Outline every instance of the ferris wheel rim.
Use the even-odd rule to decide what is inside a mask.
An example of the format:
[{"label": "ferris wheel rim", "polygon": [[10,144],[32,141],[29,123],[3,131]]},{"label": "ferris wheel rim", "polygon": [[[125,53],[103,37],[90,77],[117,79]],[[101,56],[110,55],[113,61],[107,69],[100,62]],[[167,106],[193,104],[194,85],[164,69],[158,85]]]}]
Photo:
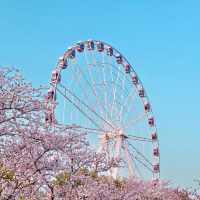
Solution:
[{"label": "ferris wheel rim", "polygon": [[[92,41],[96,44],[95,45],[98,43],[102,43],[104,46],[105,47],[109,47],[113,49],[113,55],[116,59],[117,56],[115,55],[119,54],[122,57],[123,61],[129,65],[132,73],[133,74],[137,77],[138,81],[137,85],[132,84],[137,92],[138,90],[138,84],[143,90],[145,95],[141,100],[144,106],[145,106],[145,101],[149,103],[151,103],[150,102],[149,97],[148,97],[142,82],[136,72],[128,61],[125,56],[122,55],[122,53],[112,46],[110,44],[103,42],[99,40],[87,40],[79,42],[82,43],[85,45],[90,41]],[[157,134],[157,130],[156,126],[155,119],[152,109],[151,104],[150,104],[150,108],[148,111],[150,117],[151,115],[154,121],[153,124],[154,122],[153,128],[157,138],[156,139],[156,145],[158,148],[159,150],[159,142]],[[77,51],[77,43],[71,47],[64,53],[63,58],[67,60],[70,59],[70,55],[69,52],[75,50],[73,51]],[[54,95],[56,95],[57,85],[58,87],[59,80],[57,79],[52,85],[51,83],[51,87],[53,87],[54,91]],[[59,66],[59,61],[54,69],[58,71],[58,76],[60,76],[63,69]],[[159,167],[158,172],[155,173],[158,174],[158,178],[160,175],[160,153],[158,157],[158,161]],[[132,78],[132,75],[131,76]]]}]

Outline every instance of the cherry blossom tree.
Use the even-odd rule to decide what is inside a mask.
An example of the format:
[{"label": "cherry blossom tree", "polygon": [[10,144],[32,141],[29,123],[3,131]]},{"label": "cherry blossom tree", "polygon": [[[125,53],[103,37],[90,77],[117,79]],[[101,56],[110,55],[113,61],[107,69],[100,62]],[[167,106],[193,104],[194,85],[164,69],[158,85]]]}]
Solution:
[{"label": "cherry blossom tree", "polygon": [[[55,123],[50,126],[45,122],[45,113],[48,112],[42,88],[34,89],[31,84],[26,82],[17,70],[8,68],[0,68],[0,200],[76,200],[80,199],[85,200],[190,200],[192,195],[188,191],[171,189],[167,183],[163,182],[146,182],[141,180],[130,178],[113,179],[112,177],[106,176],[106,172],[112,167],[119,166],[121,161],[113,160],[107,160],[106,155],[96,153],[89,145],[87,141],[87,132],[82,132],[71,125],[59,125]],[[197,194],[194,198],[198,199]]]},{"label": "cherry blossom tree", "polygon": [[1,85],[0,98],[1,111],[0,130],[0,143],[1,147],[0,156],[1,154],[0,166],[1,178],[0,183],[1,189],[0,189],[2,198],[7,199],[15,199],[16,197],[37,199],[39,195],[45,195],[47,199],[55,199],[54,189],[57,185],[59,175],[63,174],[67,174],[71,184],[65,189],[70,188],[71,191],[74,188],[72,183],[79,177],[82,170],[87,169],[96,173],[106,171],[111,167],[114,162],[107,161],[104,155],[97,154],[89,148],[89,146],[85,139],[85,134],[66,126],[61,126],[47,127],[44,119],[45,107],[45,101],[42,95],[41,89],[35,89],[29,84],[25,82],[17,70],[5,68],[0,69],[0,81]]}]

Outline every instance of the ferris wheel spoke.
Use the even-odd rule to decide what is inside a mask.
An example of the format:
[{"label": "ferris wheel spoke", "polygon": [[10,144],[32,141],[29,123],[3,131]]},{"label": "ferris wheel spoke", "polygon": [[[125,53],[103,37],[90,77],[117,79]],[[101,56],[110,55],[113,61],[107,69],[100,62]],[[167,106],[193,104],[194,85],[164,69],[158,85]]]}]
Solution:
[{"label": "ferris wheel spoke", "polygon": [[66,128],[67,129],[75,130],[82,131],[91,131],[99,133],[105,133],[106,131],[106,130],[95,128],[86,127],[78,124],[69,124],[71,125],[67,125]]},{"label": "ferris wheel spoke", "polygon": [[153,170],[144,162],[139,158],[136,156],[134,156],[131,152],[130,154],[133,160],[139,161],[137,162],[140,163],[142,165],[152,173],[153,173]]},{"label": "ferris wheel spoke", "polygon": [[[77,72],[80,77],[82,77],[83,81],[91,88],[92,87],[89,82],[84,75],[84,74],[81,69],[80,66],[79,66],[77,61],[75,60],[77,59],[74,59],[75,61],[74,60],[75,66],[74,68],[76,68]],[[87,89],[86,91],[85,88],[82,87],[83,83],[81,83],[80,79],[78,79],[79,87],[82,88],[82,91],[86,100],[87,98],[88,100],[89,94],[86,94]],[[98,98],[96,94],[95,97],[97,97]],[[96,108],[96,106],[93,107]]]},{"label": "ferris wheel spoke", "polygon": [[[119,65],[121,64],[116,65],[118,66],[116,67],[117,66],[111,63],[105,62],[104,63],[100,62],[96,62],[96,65],[100,65],[98,66],[104,65],[108,65],[109,66],[116,71],[120,73],[120,76],[121,74],[124,78],[125,77],[125,79],[127,82],[128,83],[132,84],[132,82],[125,76],[124,75],[124,71],[120,70],[121,67],[123,67]],[[115,74],[114,71],[113,74]],[[113,79],[114,81],[114,78]]]},{"label": "ferris wheel spoke", "polygon": [[[113,69],[112,65],[107,65],[111,67],[109,67],[110,69],[111,82],[114,83],[113,70]],[[114,94],[114,87],[110,87],[112,88],[112,94]],[[112,104],[110,107],[110,112],[112,109]],[[111,113],[111,118],[113,115],[111,111]],[[111,63],[111,62],[112,61],[108,62]]]},{"label": "ferris wheel spoke", "polygon": [[121,106],[120,113],[121,118],[120,119],[120,123],[122,123],[122,116],[124,116],[124,112],[126,112],[128,115],[130,105],[129,102],[129,101],[133,104],[137,96],[137,91],[131,92],[132,90],[130,89],[126,99],[125,100],[123,105]]},{"label": "ferris wheel spoke", "polygon": [[88,131],[92,133],[101,134],[109,131],[100,129],[92,128],[81,126],[80,125],[78,126],[77,127],[78,130]]},{"label": "ferris wheel spoke", "polygon": [[80,133],[80,132],[82,133],[86,133],[88,135],[92,133],[92,134],[101,135],[106,132],[107,132],[106,130],[94,128],[86,127],[80,125],[72,124],[71,125],[67,125],[66,128],[68,130],[73,130],[73,132],[76,131]]},{"label": "ferris wheel spoke", "polygon": [[133,157],[134,156],[131,156],[132,162],[133,160],[134,165],[139,177],[141,178],[145,178],[144,177],[139,167],[138,166],[137,161],[136,163]]},{"label": "ferris wheel spoke", "polygon": [[103,53],[101,53],[102,57],[102,62],[99,62],[95,59],[94,52],[91,53],[93,57],[94,63],[96,66],[101,67],[102,71],[102,76],[103,76],[102,80],[103,78],[102,84],[101,84],[103,89],[100,90],[104,93],[102,94],[104,101],[104,105],[105,105],[104,107],[106,110],[105,114],[107,119],[108,118],[113,122],[112,118],[113,120],[112,112],[110,112],[111,110],[109,106],[108,99],[107,88],[108,90],[108,81],[106,80],[105,71],[106,66],[105,61],[105,57]]},{"label": "ferris wheel spoke", "polygon": [[[85,88],[83,88],[83,83],[82,85],[80,79],[77,79],[78,84],[79,83],[78,87],[82,89],[81,90],[84,96],[84,99],[88,99],[88,95],[90,94],[86,93],[86,92]],[[77,74],[81,77],[82,76],[80,72],[79,73],[77,69]]]},{"label": "ferris wheel spoke", "polygon": [[143,113],[141,114],[136,118],[132,120],[131,120],[127,123],[125,123],[123,127],[127,129],[131,126],[132,126],[142,121],[147,115],[145,112],[141,112]]},{"label": "ferris wheel spoke", "polygon": [[[94,114],[97,118],[101,119],[101,121],[102,121],[108,125],[113,129],[114,129],[114,128],[111,123],[110,123],[107,121],[101,116],[93,109],[89,106],[82,100],[74,94],[74,93],[64,86],[63,85],[61,86],[65,88],[65,92],[66,91],[81,104],[87,108],[90,112]],[[69,97],[66,97],[68,96],[62,93],[64,97],[69,99],[70,101]],[[73,102],[75,104],[74,101],[71,100],[71,102]],[[57,90],[60,92],[61,92],[59,89]],[[76,105],[78,108],[79,106],[76,104]]]},{"label": "ferris wheel spoke", "polygon": [[[124,96],[128,96],[128,94],[130,90],[128,90],[125,86],[124,84],[124,87],[123,87],[118,83],[120,82],[122,83],[123,81],[120,76],[117,75],[119,74],[118,73],[124,77],[127,82],[128,80],[128,83],[132,86],[131,82],[124,76],[123,72],[115,67],[115,65],[111,65],[111,64],[104,62],[106,63],[103,63],[97,62],[97,66],[103,66],[101,67],[107,66],[111,68],[116,68],[114,69],[118,72],[116,73],[113,72],[112,74],[110,83],[112,83],[117,86],[118,86],[122,89],[124,89],[124,92],[125,90],[127,94]],[[113,73],[114,74],[116,78],[118,76],[118,80],[117,82],[116,79],[114,81]],[[93,66],[93,64],[88,64],[89,66]],[[108,84],[108,81],[107,82]],[[113,88],[114,90],[114,87]]]},{"label": "ferris wheel spoke", "polygon": [[[110,110],[106,112],[109,117],[110,120],[114,123],[113,117],[118,117],[118,118],[120,117],[119,112],[117,112],[115,111],[120,110],[116,108],[117,105],[117,101],[115,101],[115,105],[112,104],[114,103],[108,103],[108,100],[104,100],[106,101],[105,105],[106,103],[107,110]],[[102,84],[104,87],[104,91],[107,91],[106,85],[108,88],[108,83],[109,83],[112,89],[112,92],[114,92],[113,86],[115,85],[116,86],[120,88],[122,88],[120,84],[118,82],[111,80],[111,82],[108,82],[108,81],[104,79],[103,83]],[[104,68],[105,70],[106,65],[111,66],[113,65],[108,65],[108,63],[106,62],[101,62],[103,63],[97,62],[94,63],[98,63],[98,66],[101,65],[103,70]],[[116,99],[119,99],[119,97],[117,97],[117,94],[115,95]],[[119,76],[118,80],[122,81]],[[115,114],[112,113],[116,112]],[[105,72],[102,73],[105,74]],[[109,96],[107,95],[106,95],[107,97]],[[118,105],[122,105],[120,104],[118,104]],[[121,72],[120,70],[119,72]],[[99,83],[98,85],[100,85]],[[105,95],[105,92],[104,93]]]},{"label": "ferris wheel spoke", "polygon": [[[143,176],[140,169],[139,168],[136,161],[134,158],[133,154],[131,154],[131,152],[130,152],[129,148],[127,147],[128,153],[131,160],[132,160],[132,163],[131,163],[133,167],[133,169],[135,169],[135,171],[137,171],[138,174],[139,176],[139,177],[142,177],[143,178]],[[134,163],[132,164],[132,163]],[[134,166],[133,165],[134,164]],[[135,173],[136,174],[136,173]]]},{"label": "ferris wheel spoke", "polygon": [[[95,97],[101,113],[103,115],[104,112],[103,111],[104,109],[100,100],[98,96],[97,91],[95,85],[94,78],[93,80],[92,76],[90,68],[89,70],[90,66],[89,62],[88,57],[85,51],[84,50],[84,55],[86,66],[87,64],[87,69],[90,80],[92,84],[90,84],[90,83],[87,79],[87,84],[91,86],[90,87],[92,90],[92,92]],[[93,67],[92,65],[91,67]]]},{"label": "ferris wheel spoke", "polygon": [[126,104],[123,105],[123,104],[125,97],[125,91],[124,93],[125,89],[125,77],[126,77],[124,74],[122,84],[122,89],[121,100],[122,104],[120,108],[119,109],[119,119],[121,123],[122,118],[121,111],[122,109]]},{"label": "ferris wheel spoke", "polygon": [[129,139],[137,141],[150,142],[152,142],[152,139],[147,138],[133,135],[127,135]]},{"label": "ferris wheel spoke", "polygon": [[146,164],[136,156],[135,155],[135,159],[145,167],[150,171],[153,173],[153,170]]},{"label": "ferris wheel spoke", "polygon": [[[114,104],[115,104],[116,94],[116,87],[114,87],[113,90],[113,99],[111,107],[111,113],[112,115]],[[117,76],[117,78],[115,80],[115,85],[118,81],[119,77],[119,71],[118,71]],[[118,69],[120,68],[120,65],[118,65]]]},{"label": "ferris wheel spoke", "polygon": [[[117,88],[118,87],[119,92],[118,93],[121,95],[117,95],[117,93],[116,93],[115,97],[116,101],[115,99],[115,104],[112,103],[114,102],[108,103],[107,101],[107,106],[110,110],[114,111],[112,113],[112,119],[115,116],[117,116],[121,124],[121,121],[120,121],[122,117],[120,110],[122,110],[122,107],[125,111],[125,103],[124,105],[122,101],[120,101],[122,95],[121,93],[125,94],[122,96],[128,96],[128,92],[127,92],[128,90],[124,87],[123,87],[118,83],[114,83],[116,82],[113,81],[109,82],[109,84],[112,89],[112,93],[114,91],[113,86],[114,84]],[[108,81],[105,82],[107,86],[108,88]],[[113,114],[114,112],[115,114],[114,116]],[[118,112],[115,113],[115,111],[116,111]]]},{"label": "ferris wheel spoke", "polygon": [[75,108],[79,110],[88,120],[89,118],[90,123],[91,122],[97,127],[101,129],[101,126],[94,121],[90,116],[87,115],[89,114],[85,114],[87,113],[83,111],[73,100],[68,97],[67,98],[67,94],[66,96],[58,87],[57,90],[65,99],[66,97],[66,101],[67,99],[74,107],[75,105]]},{"label": "ferris wheel spoke", "polygon": [[[69,83],[69,88],[72,88],[74,85],[74,83],[80,83],[81,74],[76,71],[76,67],[75,68],[74,66],[70,68],[74,70],[74,71],[72,80],[70,84]],[[74,117],[76,113],[74,113],[73,112],[72,108],[70,108],[71,112],[70,113],[70,119],[72,123],[73,119],[73,113],[74,115]],[[86,96],[84,97],[88,96],[85,94],[85,90],[82,90],[84,95]],[[79,84],[79,87],[82,88],[81,84]],[[66,103],[66,101],[64,101],[64,106]],[[65,110],[62,112],[65,113]],[[60,85],[62,85],[61,83]]]},{"label": "ferris wheel spoke", "polygon": [[[89,83],[86,78],[84,78],[83,72],[82,72],[80,67],[77,63],[76,58],[74,63],[75,63],[74,69],[75,68],[76,69],[78,76],[76,77],[82,77],[83,81],[84,80],[88,85]],[[84,96],[84,99],[88,99],[89,95],[90,94],[86,94],[87,89],[86,91],[85,88],[82,87],[83,83],[81,85],[81,82],[79,78],[77,78],[77,82],[79,83],[79,86],[77,87],[81,88]],[[96,107],[95,112],[98,112],[96,106],[93,106],[95,109]]]},{"label": "ferris wheel spoke", "polygon": [[147,163],[145,164],[151,165],[149,166],[153,166],[153,164],[148,160],[150,159],[146,158],[146,156],[142,153],[134,146],[129,142],[128,141],[128,145],[133,149],[135,153],[138,153],[136,154],[140,156],[140,158],[143,158],[141,159]]},{"label": "ferris wheel spoke", "polygon": [[[105,73],[105,66],[103,65],[102,69],[103,73],[103,79],[104,85],[103,83],[104,89],[104,95],[105,107],[108,108],[108,104],[107,89],[107,83]],[[102,59],[104,64],[104,55],[104,54],[102,54]],[[106,114],[106,118],[107,120],[107,116]]]},{"label": "ferris wheel spoke", "polygon": [[[128,92],[129,93],[126,87],[125,86],[125,80],[128,80],[124,74],[120,69],[120,65],[119,64],[117,69],[116,66],[108,63],[106,62],[102,63],[102,65],[109,65],[111,69],[115,68],[117,72],[116,76],[115,74],[116,79],[114,81],[113,74],[113,70],[110,70],[111,76],[112,88],[113,100],[110,106],[111,106],[110,110],[113,118],[113,114],[114,110],[118,110],[117,115],[120,120],[121,117],[122,119],[121,114],[119,111],[122,109],[119,107],[117,109],[116,99],[120,99],[122,101],[125,96],[128,96]],[[120,94],[118,97],[117,94],[117,87],[120,88]],[[123,107],[121,103],[120,102],[121,107]],[[121,77],[122,75],[123,77],[123,78]],[[121,82],[121,84],[118,83]]]},{"label": "ferris wheel spoke", "polygon": [[130,153],[131,158],[133,163],[134,163],[135,168],[140,178],[144,178],[144,177],[141,171],[139,165],[138,167],[138,163],[139,163],[146,168],[151,172],[152,172],[151,167],[150,169],[147,165],[146,167],[146,164],[142,163],[144,162],[138,161],[137,156],[136,159],[132,153]]},{"label": "ferris wheel spoke", "polygon": [[[92,77],[91,73],[89,69],[89,65],[88,62],[89,64],[88,58],[85,52],[85,60],[88,67],[88,70],[91,82],[92,82],[92,86],[89,82],[88,80],[87,82],[88,84],[92,90],[93,93],[96,98],[97,102],[97,103],[101,109],[101,113],[104,115],[103,113],[105,113],[105,115],[110,116],[110,115],[107,109],[106,108],[104,103],[102,103],[102,102],[98,96],[99,96],[97,92],[96,85],[97,85]],[[92,61],[95,63],[93,64],[96,64],[96,60]],[[111,116],[110,118],[109,116],[109,120],[112,120]]]},{"label": "ferris wheel spoke", "polygon": [[133,91],[129,97],[127,97],[126,101],[127,102],[123,104],[125,105],[123,108],[121,112],[121,115],[124,116],[123,120],[126,121],[127,121],[127,117],[128,117],[131,111],[132,107],[129,107],[135,105],[137,100],[138,94],[136,89],[134,92]]},{"label": "ferris wheel spoke", "polygon": [[[111,123],[116,125],[117,121],[119,125],[119,122],[120,117],[117,107],[118,107],[122,106],[121,102],[117,100],[115,102],[116,106],[114,108],[113,106],[113,111],[114,115],[111,121],[113,122]],[[111,107],[111,103],[107,105],[109,106],[107,107]],[[118,99],[117,97],[116,99]]]},{"label": "ferris wheel spoke", "polygon": [[[144,178],[144,176],[143,176],[141,171],[136,162],[134,162],[135,166],[136,171],[137,169],[138,175],[140,178]],[[133,161],[132,155],[131,158]]]},{"label": "ferris wheel spoke", "polygon": [[[106,111],[104,114],[105,114],[105,119],[108,120],[108,117],[110,121],[111,119],[110,115],[107,108],[106,110],[107,107],[108,109],[107,101],[108,103],[107,96],[106,84],[105,71],[105,66],[102,65],[101,67],[103,76],[102,86],[104,89],[103,91],[102,89],[100,90],[104,92],[103,93],[102,95],[104,100],[104,107]],[[98,67],[99,67],[101,66],[97,65],[97,61],[95,56],[93,51],[92,53],[91,51],[92,58],[93,56],[94,65]],[[95,84],[94,87],[95,88],[96,88],[95,85],[96,85],[95,83],[93,80],[94,85]],[[102,56],[103,58],[102,59],[104,60],[103,53]]]}]

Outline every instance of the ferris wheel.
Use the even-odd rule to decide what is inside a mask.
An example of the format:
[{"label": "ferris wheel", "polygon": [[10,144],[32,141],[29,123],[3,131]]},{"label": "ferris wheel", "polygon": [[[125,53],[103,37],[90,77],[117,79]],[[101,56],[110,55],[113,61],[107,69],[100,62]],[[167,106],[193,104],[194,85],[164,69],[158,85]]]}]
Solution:
[{"label": "ferris wheel", "polygon": [[104,42],[95,40],[80,41],[66,50],[63,56],[60,57],[52,74],[50,82],[50,86],[47,96],[50,111],[46,115],[46,122],[52,124],[56,123],[67,124],[75,130],[86,131],[89,137],[88,139],[91,145],[96,148],[98,152],[104,152],[108,159],[117,158],[122,159],[124,164],[123,167],[113,168],[108,172],[113,178],[122,177],[132,177],[144,179],[159,179],[160,169],[160,159],[159,146],[155,121],[150,103],[145,90],[138,76],[128,61],[120,52],[110,45]]}]

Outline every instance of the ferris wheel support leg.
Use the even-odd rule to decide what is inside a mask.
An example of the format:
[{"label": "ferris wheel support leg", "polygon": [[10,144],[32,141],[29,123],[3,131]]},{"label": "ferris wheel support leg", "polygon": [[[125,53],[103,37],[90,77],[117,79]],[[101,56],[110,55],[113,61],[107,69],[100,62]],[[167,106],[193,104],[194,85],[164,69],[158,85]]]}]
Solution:
[{"label": "ferris wheel support leg", "polygon": [[[118,159],[120,155],[120,154],[121,150],[120,152],[122,145],[122,138],[120,135],[117,139],[115,149],[115,159]],[[111,172],[111,176],[115,179],[117,178],[118,171],[118,167],[114,167]]]},{"label": "ferris wheel support leg", "polygon": [[100,145],[97,151],[99,153],[103,153],[104,152],[108,153],[108,141],[104,138],[106,137],[102,137],[100,140]]},{"label": "ferris wheel support leg", "polygon": [[[109,160],[110,160],[109,151],[109,147],[108,140],[104,137],[102,137],[100,141],[100,145],[97,151],[99,153],[105,153],[106,155],[106,159]],[[112,176],[112,170],[110,170],[106,173],[110,176]]]},{"label": "ferris wheel support leg", "polygon": [[126,141],[124,141],[124,145],[125,149],[124,148],[126,159],[128,166],[129,173],[131,177],[135,177],[134,168],[131,157],[130,156],[129,150],[128,149],[128,145]]}]

